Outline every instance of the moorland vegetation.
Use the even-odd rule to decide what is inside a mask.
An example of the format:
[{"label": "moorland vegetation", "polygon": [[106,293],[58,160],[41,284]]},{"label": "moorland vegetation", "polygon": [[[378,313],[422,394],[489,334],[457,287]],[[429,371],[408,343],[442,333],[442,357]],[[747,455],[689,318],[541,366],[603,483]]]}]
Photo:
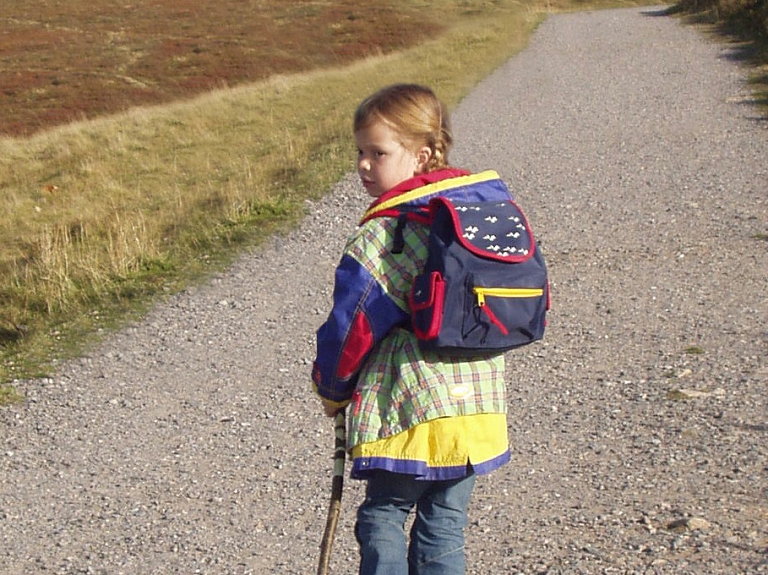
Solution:
[{"label": "moorland vegetation", "polygon": [[[221,268],[241,250],[294,223],[303,213],[305,199],[316,199],[353,168],[353,146],[349,132],[349,112],[362,97],[381,86],[398,80],[431,84],[452,107],[482,78],[524,46],[531,32],[550,12],[635,5],[611,0],[536,0],[522,4],[513,0],[335,1],[134,1],[130,4],[100,0],[59,4],[8,0],[0,49],[3,79],[0,161],[0,403],[17,400],[13,379],[45,375],[57,359],[77,352],[111,328],[139,315],[152,302]],[[689,15],[744,47],[745,58],[754,66],[755,102],[766,104],[766,0],[684,0],[669,11]]]}]

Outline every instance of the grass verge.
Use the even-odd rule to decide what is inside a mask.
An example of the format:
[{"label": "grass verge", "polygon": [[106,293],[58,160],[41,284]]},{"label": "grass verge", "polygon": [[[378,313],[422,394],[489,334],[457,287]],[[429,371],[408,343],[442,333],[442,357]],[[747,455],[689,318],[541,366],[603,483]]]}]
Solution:
[{"label": "grass verge", "polygon": [[668,9],[668,13],[681,16],[686,23],[697,25],[720,41],[736,46],[732,56],[741,64],[747,67],[752,94],[750,103],[759,108],[762,118],[768,118],[768,0],[682,0]]}]

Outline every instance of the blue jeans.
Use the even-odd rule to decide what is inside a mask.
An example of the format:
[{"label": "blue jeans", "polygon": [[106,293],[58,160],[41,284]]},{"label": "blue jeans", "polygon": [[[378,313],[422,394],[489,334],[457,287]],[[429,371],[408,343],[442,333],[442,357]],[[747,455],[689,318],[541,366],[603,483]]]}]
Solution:
[{"label": "blue jeans", "polygon": [[[376,470],[368,480],[365,499],[358,510],[355,534],[360,547],[360,575],[465,575],[464,530],[467,523],[467,509],[475,481],[475,475],[470,471],[467,477],[443,481],[418,481],[413,476]],[[404,526],[409,512],[416,505],[416,515],[410,533],[410,544],[407,543]]]}]

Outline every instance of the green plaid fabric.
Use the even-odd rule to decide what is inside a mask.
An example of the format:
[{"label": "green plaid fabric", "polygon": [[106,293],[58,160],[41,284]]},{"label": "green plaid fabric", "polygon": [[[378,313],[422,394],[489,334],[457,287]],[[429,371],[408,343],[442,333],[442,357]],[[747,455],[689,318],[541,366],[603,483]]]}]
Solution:
[{"label": "green plaid fabric", "polygon": [[[503,355],[468,358],[425,352],[419,346],[417,338],[411,331],[400,328],[392,331],[373,351],[362,368],[350,408],[349,447],[394,435],[415,425],[442,417],[506,412]],[[408,296],[412,279],[420,270],[426,257],[427,226],[408,224],[404,231],[404,249],[402,254],[392,254],[392,245],[396,221],[392,218],[374,218],[361,226],[347,244],[346,252],[367,269],[397,305],[409,312]]]},{"label": "green plaid fabric", "polygon": [[392,252],[397,221],[393,218],[382,218],[372,219],[361,226],[349,239],[345,251],[372,275],[394,302],[405,311],[410,312],[409,299],[410,288],[414,277],[423,269],[427,254],[428,226],[410,224],[406,225],[403,235],[404,244],[402,253],[396,255]]}]

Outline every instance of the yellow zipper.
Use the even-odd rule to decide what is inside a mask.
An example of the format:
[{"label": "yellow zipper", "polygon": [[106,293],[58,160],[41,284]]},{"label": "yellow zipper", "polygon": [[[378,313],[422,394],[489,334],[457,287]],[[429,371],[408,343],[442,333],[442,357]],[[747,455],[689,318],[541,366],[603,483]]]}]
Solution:
[{"label": "yellow zipper", "polygon": [[519,298],[532,298],[544,296],[544,290],[541,288],[499,288],[477,287],[473,287],[473,292],[477,297],[477,302],[480,307],[485,306],[485,296],[494,297]]}]

